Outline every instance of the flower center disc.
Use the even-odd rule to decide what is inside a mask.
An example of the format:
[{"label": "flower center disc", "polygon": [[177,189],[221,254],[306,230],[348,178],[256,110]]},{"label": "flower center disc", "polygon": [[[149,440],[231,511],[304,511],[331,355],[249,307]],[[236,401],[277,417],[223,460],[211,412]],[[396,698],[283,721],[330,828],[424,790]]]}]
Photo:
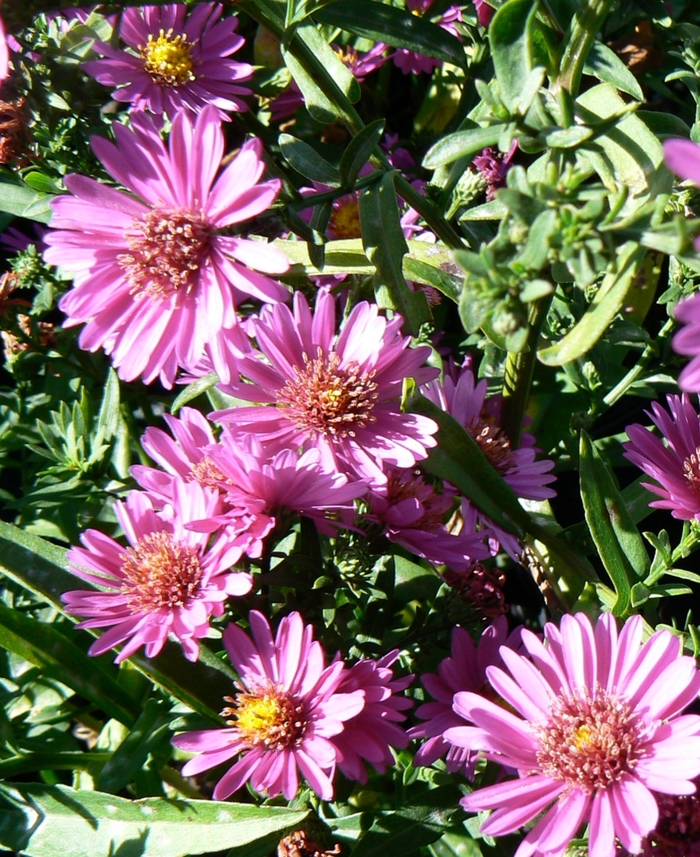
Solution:
[{"label": "flower center disc", "polygon": [[131,287],[130,293],[136,297],[147,296],[156,301],[166,300],[177,292],[189,293],[196,284],[195,274],[201,266],[209,248],[211,229],[203,215],[186,210],[171,210],[163,208],[156,208],[133,220],[133,229],[126,237],[130,252],[118,256],[118,262],[125,272]]},{"label": "flower center disc", "polygon": [[225,700],[234,704],[222,710],[221,716],[235,718],[227,722],[236,729],[244,740],[253,746],[262,744],[267,748],[273,750],[285,749],[299,743],[304,734],[307,723],[303,704],[287,692],[272,685],[252,692],[241,692],[234,698],[226,697]]},{"label": "flower center disc", "polygon": [[192,51],[193,43],[188,42],[183,34],[174,36],[172,28],[165,32],[161,29],[158,37],[154,39],[152,35],[149,35],[147,44],[139,49],[144,62],[144,69],[156,83],[166,86],[177,87],[195,80],[193,69]]},{"label": "flower center disc", "polygon": [[328,236],[336,240],[358,238],[362,236],[359,213],[359,202],[357,194],[349,194],[338,201],[332,212],[328,225]]},{"label": "flower center disc", "polygon": [[603,789],[618,781],[634,768],[642,753],[641,729],[638,717],[633,713],[629,704],[599,688],[594,694],[561,699],[556,703],[549,723],[539,729],[540,747],[537,756],[542,772],[553,779],[565,781],[590,793],[597,789]]},{"label": "flower center disc", "polygon": [[295,377],[289,380],[277,393],[277,403],[286,410],[289,419],[294,422],[298,430],[309,430],[336,437],[354,437],[357,429],[362,429],[377,419],[372,413],[378,397],[377,384],[373,379],[375,372],[361,373],[357,364],[351,363],[341,369],[339,355],[332,353],[326,357],[322,356],[319,348],[319,356],[313,361],[304,356],[304,368],[295,367]]},{"label": "flower center disc", "polygon": [[684,460],[683,464],[684,476],[687,482],[688,489],[695,495],[700,496],[700,447],[691,454]]},{"label": "flower center disc", "polygon": [[161,609],[185,605],[197,592],[202,572],[196,548],[176,541],[170,533],[161,531],[146,535],[121,555],[122,564],[121,568],[124,578],[121,589],[128,597],[129,606],[136,612],[152,613]]},{"label": "flower center disc", "polygon": [[508,471],[513,462],[514,455],[508,438],[501,428],[477,416],[469,425],[465,428],[475,441],[490,463],[499,473],[503,474]]}]

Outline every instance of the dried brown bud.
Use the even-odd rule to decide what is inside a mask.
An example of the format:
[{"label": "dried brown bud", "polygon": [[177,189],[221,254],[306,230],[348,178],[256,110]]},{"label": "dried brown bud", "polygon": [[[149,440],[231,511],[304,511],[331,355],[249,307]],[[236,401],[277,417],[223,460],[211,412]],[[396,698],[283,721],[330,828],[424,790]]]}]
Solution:
[{"label": "dried brown bud", "polygon": [[332,850],[324,849],[315,842],[309,839],[308,834],[303,830],[299,830],[292,833],[280,841],[277,850],[278,857],[330,857],[341,854],[341,849],[339,844],[334,845]]}]

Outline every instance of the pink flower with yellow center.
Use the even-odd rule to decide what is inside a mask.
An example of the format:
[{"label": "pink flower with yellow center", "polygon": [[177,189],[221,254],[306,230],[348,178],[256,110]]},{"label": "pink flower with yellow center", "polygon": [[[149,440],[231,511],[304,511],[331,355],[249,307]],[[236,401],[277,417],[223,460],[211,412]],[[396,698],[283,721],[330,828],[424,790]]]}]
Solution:
[{"label": "pink flower with yellow center", "polygon": [[213,794],[215,800],[225,799],[249,781],[253,788],[272,797],[282,794],[289,801],[298,793],[300,773],[317,794],[327,801],[333,797],[333,779],[338,753],[331,739],[342,731],[345,722],[359,714],[365,705],[365,691],[358,687],[343,693],[339,687],[348,670],[339,659],[327,667],[321,644],[313,639],[313,629],[295,612],[282,619],[274,639],[267,621],[261,613],[253,610],[250,615],[251,637],[235,625],[229,625],[224,632],[224,643],[232,663],[240,676],[235,695],[227,698],[221,716],[227,719],[227,728],[189,732],[175,737],[172,744],[184,750],[200,754],[186,763],[182,772],[186,777],[197,774],[236,757],[241,756],[216,785]]},{"label": "pink flower with yellow center", "polygon": [[516,771],[520,777],[472,792],[460,802],[467,811],[495,810],[480,828],[485,835],[503,836],[535,821],[516,852],[516,857],[561,857],[586,822],[590,826],[588,851],[591,857],[616,857],[618,842],[631,853],[640,852],[643,838],[655,828],[660,814],[656,794],[685,795],[696,793],[693,779],[700,774],[700,716],[682,713],[700,692],[700,675],[694,658],[682,656],[680,638],[663,629],[643,643],[644,622],[638,615],[630,619],[619,633],[614,616],[605,613],[594,626],[583,613],[563,616],[560,628],[548,622],[543,640],[525,629],[521,637],[529,658],[502,647],[500,651],[506,670],[489,666],[486,671],[489,682],[508,708],[468,691],[454,695],[454,712],[475,725],[447,728],[445,739],[469,751],[481,750],[486,757]]},{"label": "pink flower with yellow center", "polygon": [[324,289],[318,293],[314,314],[301,292],[294,295],[293,310],[281,305],[264,307],[259,317],[251,319],[247,331],[257,343],[257,349],[241,350],[235,366],[242,377],[240,382],[220,385],[223,390],[240,399],[260,403],[252,407],[238,407],[214,413],[212,418],[228,423],[233,434],[254,433],[270,450],[318,448],[325,465],[369,484],[385,485],[384,463],[406,468],[427,456],[427,449],[435,445],[436,424],[423,416],[400,412],[403,380],[412,376],[419,384],[436,376],[437,370],[422,366],[430,351],[426,346],[410,348],[411,339],[400,334],[402,319],[397,315],[390,322],[378,313],[377,305],[361,302],[354,307],[337,335],[335,299]]},{"label": "pink flower with yellow center", "polygon": [[229,57],[243,46],[245,39],[235,34],[238,19],[231,16],[221,19],[223,5],[216,3],[199,3],[189,9],[183,4],[126,8],[121,14],[120,36],[128,48],[125,52],[103,42],[96,42],[93,48],[105,58],[84,63],[83,68],[104,85],[117,87],[111,96],[117,101],[131,103],[134,110],[147,110],[155,115],[165,114],[172,120],[180,110],[199,113],[209,104],[216,108],[222,121],[228,119],[228,112],[247,111],[247,106],[239,96],[252,94],[249,89],[238,84],[251,78],[253,69],[249,64],[233,60]]},{"label": "pink flower with yellow center", "polygon": [[92,644],[89,654],[99,655],[118,645],[124,644],[115,661],[120,663],[144,645],[148,657],[157,656],[171,633],[179,641],[187,659],[198,660],[199,639],[207,635],[210,617],[223,615],[225,602],[229,596],[243,596],[251,590],[253,580],[249,574],[229,571],[232,563],[229,545],[220,540],[209,547],[209,536],[188,530],[188,522],[217,514],[220,507],[218,495],[196,483],[179,480],[174,487],[174,503],[159,514],[148,494],[132,490],[125,503],[115,503],[115,511],[129,543],[127,548],[97,530],[88,530],[80,537],[84,547],[73,547],[68,554],[71,573],[99,588],[66,592],[62,597],[69,613],[86,618],[76,627],[83,628],[111,627]]},{"label": "pink flower with yellow center", "polygon": [[87,350],[105,349],[125,381],[140,377],[148,384],[157,378],[171,388],[178,368],[194,366],[203,358],[205,346],[236,324],[236,304],[243,296],[271,302],[287,299],[287,289],[266,274],[281,274],[289,268],[287,258],[273,246],[224,232],[267,210],[279,193],[280,180],[259,183],[264,170],[259,139],[246,142],[236,157],[218,174],[224,152],[224,137],[215,108],[207,107],[195,120],[180,112],[175,120],[166,147],[152,118],[143,113],[132,116],[133,130],[115,122],[116,146],[100,136],[92,139],[92,148],[113,177],[130,192],[121,192],[84,175],[68,175],[65,180],[70,193],[52,201],[53,216],[44,259],[74,273],[74,286],[58,304],[68,317],[66,325],[85,324],[78,343]]}]

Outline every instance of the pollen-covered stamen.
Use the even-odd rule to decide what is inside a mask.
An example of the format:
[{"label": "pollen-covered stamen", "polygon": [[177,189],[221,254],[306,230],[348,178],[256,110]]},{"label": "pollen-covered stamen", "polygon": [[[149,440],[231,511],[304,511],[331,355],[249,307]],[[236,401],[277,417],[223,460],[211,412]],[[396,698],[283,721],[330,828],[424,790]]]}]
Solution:
[{"label": "pollen-covered stamen", "polygon": [[339,356],[334,352],[324,357],[319,349],[317,359],[310,360],[304,354],[304,368],[295,367],[295,377],[289,380],[276,394],[278,405],[285,408],[289,419],[295,423],[298,430],[310,430],[335,437],[354,437],[357,429],[363,429],[377,419],[372,413],[378,398],[377,384],[373,379],[376,371],[362,372],[357,364],[352,362],[341,368]]},{"label": "pollen-covered stamen", "polygon": [[303,703],[287,691],[272,685],[251,690],[243,690],[234,697],[225,697],[226,702],[233,703],[221,710],[221,716],[227,718],[227,724],[235,728],[242,739],[252,746],[263,745],[270,750],[281,750],[300,743],[307,726],[307,717]]},{"label": "pollen-covered stamen", "polygon": [[192,465],[191,470],[192,479],[204,487],[216,489],[222,489],[222,483],[230,483],[230,481],[225,475],[214,461],[209,456],[205,456],[199,461]]},{"label": "pollen-covered stamen", "polygon": [[477,416],[466,427],[467,431],[475,441],[493,467],[502,474],[506,473],[514,463],[514,454],[508,438],[503,430],[492,422]]},{"label": "pollen-covered stamen", "polygon": [[205,260],[210,243],[211,227],[203,214],[183,209],[155,208],[134,219],[132,230],[125,236],[130,252],[118,255],[118,260],[131,286],[130,293],[138,297],[147,296],[156,301],[166,300],[179,291],[185,295],[192,289],[197,281],[195,275]]},{"label": "pollen-covered stamen", "polygon": [[543,774],[561,780],[591,793],[597,789],[604,789],[617,782],[626,774],[633,770],[643,751],[642,723],[627,702],[598,688],[594,694],[579,695],[568,698],[561,698],[555,703],[549,722],[537,730],[540,746],[536,756]]},{"label": "pollen-covered stamen", "polygon": [[144,69],[156,83],[166,86],[177,87],[196,79],[193,69],[192,49],[193,43],[187,41],[184,35],[174,35],[172,28],[166,32],[161,28],[159,35],[154,39],[153,35],[149,35],[147,45],[139,47],[139,52],[144,62]]},{"label": "pollen-covered stamen", "polygon": [[700,496],[700,447],[699,447],[685,459],[683,463],[684,476],[687,482],[687,487],[692,493]]},{"label": "pollen-covered stamen", "polygon": [[392,470],[388,476],[386,494],[388,500],[392,505],[396,505],[403,501],[414,499],[420,503],[423,513],[420,518],[412,521],[410,525],[413,528],[429,531],[442,526],[445,516],[453,504],[453,498],[437,493],[430,485],[426,484],[419,470]]},{"label": "pollen-covered stamen", "polygon": [[170,532],[161,531],[146,535],[121,555],[123,580],[121,590],[126,594],[130,608],[135,612],[155,612],[165,607],[183,606],[197,594],[202,573],[197,547],[179,543]]},{"label": "pollen-covered stamen", "polygon": [[328,225],[328,236],[336,240],[358,238],[362,236],[359,213],[359,199],[357,193],[352,193],[340,198],[334,205]]}]

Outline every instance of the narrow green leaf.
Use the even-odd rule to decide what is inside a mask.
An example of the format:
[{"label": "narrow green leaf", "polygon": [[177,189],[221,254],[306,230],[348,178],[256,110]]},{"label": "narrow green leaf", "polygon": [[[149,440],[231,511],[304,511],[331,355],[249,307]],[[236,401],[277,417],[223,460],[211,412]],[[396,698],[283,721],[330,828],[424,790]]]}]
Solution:
[{"label": "narrow green leaf", "polygon": [[589,52],[583,69],[584,73],[590,75],[613,85],[618,89],[630,95],[640,101],[644,101],[644,94],[636,78],[614,51],[602,42],[596,41]]},{"label": "narrow green leaf", "polygon": [[488,33],[495,70],[501,96],[507,107],[514,112],[522,94],[524,81],[528,80],[534,65],[532,57],[532,37],[531,30],[539,5],[531,0],[507,0],[495,14],[489,26]]},{"label": "narrow green leaf", "polygon": [[[0,779],[4,780],[25,774],[49,770],[67,770],[72,771],[93,769],[109,760],[111,754],[104,752],[53,752],[45,750],[41,752],[23,753],[0,761]],[[3,825],[0,821],[0,837]]]},{"label": "narrow green leaf", "polygon": [[172,414],[176,414],[183,407],[218,383],[219,379],[216,373],[212,372],[199,378],[195,381],[185,386],[175,399],[171,409]]},{"label": "narrow green leaf", "polygon": [[478,127],[455,132],[444,137],[429,149],[423,161],[423,166],[428,169],[433,169],[450,163],[459,159],[473,156],[486,147],[497,145],[502,132],[507,126],[503,124],[497,124],[486,127]]},{"label": "narrow green leaf", "polygon": [[0,211],[19,216],[43,223],[48,223],[51,217],[50,201],[55,196],[35,191],[28,186],[0,180]]},{"label": "narrow green leaf", "polygon": [[304,821],[311,811],[224,802],[197,800],[185,801],[160,798],[150,798],[134,801],[98,792],[76,790],[63,786],[6,783],[0,786],[0,792],[7,809],[0,814],[0,845],[31,857],[90,857],[114,855],[121,857],[183,857],[247,846],[276,833],[281,838]]},{"label": "narrow green leaf", "polygon": [[603,460],[586,433],[582,431],[580,446],[580,467],[581,493],[586,521],[602,562],[612,581],[617,597],[613,611],[618,616],[624,616],[630,607],[631,587],[635,582],[645,580],[650,568],[650,562],[643,540],[625,506],[623,498]]},{"label": "narrow green leaf", "polygon": [[101,663],[99,665],[73,642],[62,635],[53,625],[40,622],[26,614],[9,608],[0,602],[0,646],[20,656],[42,668],[44,674],[61,682],[102,709],[112,717],[128,725],[132,724],[138,714],[139,705],[125,693],[117,683],[117,670]]},{"label": "narrow green leaf", "polygon": [[403,257],[409,251],[402,230],[394,183],[394,170],[383,174],[379,180],[365,189],[360,196],[359,209],[363,244],[366,255],[376,268],[375,281],[375,293],[379,306],[392,308],[403,316],[405,330],[416,335],[421,325],[431,317],[426,297],[422,292],[412,292],[406,283],[403,273]]},{"label": "narrow green leaf", "polygon": [[455,36],[425,18],[380,2],[369,0],[353,0],[353,2],[337,2],[312,14],[315,19],[377,42],[383,42],[397,48],[402,48],[464,67],[465,63],[465,54],[463,46]]},{"label": "narrow green leaf", "polygon": [[115,371],[110,367],[108,373],[100,409],[97,421],[97,428],[102,434],[102,438],[108,441],[117,434],[119,428],[120,416],[120,390],[118,377]]},{"label": "narrow green leaf", "polygon": [[294,170],[303,176],[311,180],[334,187],[340,186],[339,170],[327,161],[309,144],[289,134],[280,134],[279,139],[279,145],[283,156]]},{"label": "narrow green leaf", "polygon": [[339,166],[340,181],[343,188],[352,188],[361,170],[378,144],[384,130],[385,122],[382,118],[366,126],[350,141],[342,156]]}]

